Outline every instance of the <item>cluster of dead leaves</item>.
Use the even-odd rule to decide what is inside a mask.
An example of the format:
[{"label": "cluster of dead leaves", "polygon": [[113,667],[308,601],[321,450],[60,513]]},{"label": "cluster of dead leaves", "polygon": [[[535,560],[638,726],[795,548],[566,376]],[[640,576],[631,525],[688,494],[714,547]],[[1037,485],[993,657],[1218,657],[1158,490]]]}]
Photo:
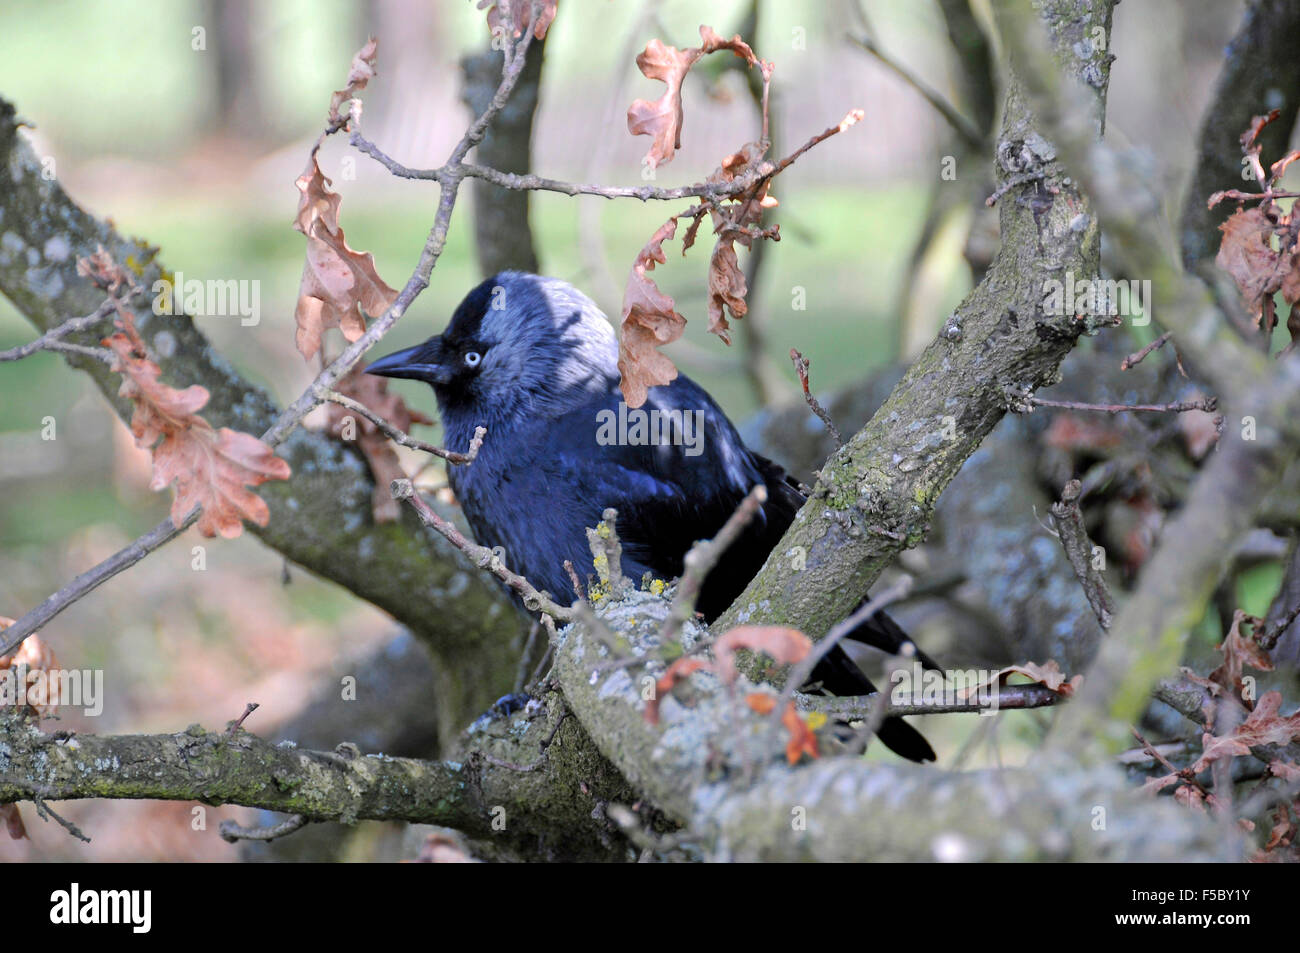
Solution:
[{"label": "cluster of dead leaves", "polygon": [[[683,242],[683,255],[693,244],[704,214],[709,213],[717,240],[711,256],[708,277],[709,330],[730,344],[727,310],[737,320],[747,312],[747,285],[733,246],[737,240],[748,248],[757,237],[779,240],[779,230],[760,228],[762,212],[778,203],[768,193],[770,176],[761,178],[747,194],[722,202],[708,201],[666,221],[637,255],[626,285],[622,312],[619,362],[624,400],[634,408],[644,403],[649,387],[670,383],[677,375],[676,366],[656,349],[681,337],[686,323],[671,297],[663,293],[649,274],[657,263],[667,263],[661,243],[674,237],[680,217],[693,218]],[[627,120],[630,134],[651,136],[652,142],[643,162],[651,169],[671,160],[680,147],[683,118],[682,84],[694,63],[709,53],[726,49],[761,71],[765,85],[770,79],[773,64],[760,60],[738,34],[726,40],[706,25],[700,26],[701,46],[680,50],[653,39],[635,62],[647,78],[665,82],[666,90],[656,101],[636,99],[628,109]],[[726,158],[706,181],[711,184],[727,183],[756,171],[768,148],[765,114],[763,142],[752,142]]]},{"label": "cluster of dead leaves", "polygon": [[[41,672],[58,670],[58,661],[52,650],[36,633],[27,637],[14,653],[0,657],[0,671],[26,666],[27,687],[32,688],[42,679]],[[11,803],[0,805],[0,817],[10,838],[16,840],[28,837],[18,804]],[[29,705],[38,717],[47,717],[59,702],[59,679],[49,679],[43,684],[44,704],[33,706]],[[0,616],[0,632],[14,624],[15,620]]]},{"label": "cluster of dead leaves", "polygon": [[[737,258],[736,242],[749,250],[756,239],[780,240],[779,226],[762,227],[762,214],[779,203],[769,193],[770,183],[792,160],[775,163],[767,160],[768,141],[767,93],[774,64],[759,59],[738,34],[727,40],[704,24],[700,27],[701,46],[679,49],[654,38],[635,62],[646,77],[666,83],[664,93],[656,100],[635,99],[627,111],[628,132],[652,137],[644,162],[651,169],[670,161],[680,148],[684,115],[682,86],[694,63],[711,52],[727,50],[761,72],[764,84],[762,137],[725,158],[705,184],[719,185],[754,180],[746,191],[722,200],[709,199],[665,222],[637,255],[627,281],[622,307],[619,363],[624,401],[633,408],[645,402],[648,388],[669,383],[677,377],[677,367],[657,349],[682,337],[686,319],[676,311],[674,299],[660,290],[649,272],[667,260],[661,244],[675,236],[679,218],[693,219],[682,242],[683,256],[693,244],[705,213],[709,215],[716,238],[709,262],[707,289],[708,330],[730,345],[730,319],[741,319],[747,312],[747,280]],[[799,152],[856,123],[864,114],[854,109],[840,124],[815,137]]]},{"label": "cluster of dead leaves", "polygon": [[[1220,706],[1227,705],[1246,712],[1246,717],[1221,735],[1211,730],[1202,734],[1202,754],[1191,766],[1147,781],[1143,788],[1154,793],[1174,785],[1174,797],[1181,802],[1196,807],[1215,806],[1220,803],[1196,781],[1196,776],[1217,761],[1251,754],[1253,749],[1267,746],[1282,748],[1300,740],[1300,710],[1288,716],[1281,715],[1282,695],[1276,691],[1265,692],[1256,702],[1247,688],[1245,670],[1273,671],[1272,661],[1253,635],[1264,624],[1262,620],[1238,610],[1223,643],[1219,647],[1224,661],[1206,678],[1184,668],[1184,677],[1206,689],[1205,720],[1208,726],[1219,724]],[[1284,803],[1264,852],[1291,845],[1298,828],[1290,825]],[[1300,765],[1274,757],[1268,764],[1270,774],[1287,784],[1300,781]],[[1243,820],[1243,826],[1250,827],[1250,822]]]},{"label": "cluster of dead leaves", "polygon": [[[357,341],[366,331],[367,317],[385,313],[399,294],[378,275],[372,253],[353,250],[347,243],[339,218],[341,197],[320,169],[317,144],[302,175],[294,182],[301,195],[294,227],[307,237],[306,257],[295,311],[297,348],[308,361],[320,352],[325,332],[336,327],[348,342]],[[375,485],[371,508],[378,523],[396,520],[400,508],[387,489],[392,481],[406,476],[389,441],[372,422],[336,404],[328,404],[327,429],[334,436],[356,442],[371,470]],[[386,380],[364,374],[364,366],[357,366],[335,386],[338,392],[359,402],[404,433],[417,423],[432,423],[429,419],[409,409],[398,396],[388,393]],[[355,54],[345,87],[333,93],[330,105],[331,129],[345,127],[360,114],[360,102],[355,97],[375,75],[377,40],[373,37]],[[351,101],[349,114],[340,114],[342,103]]]},{"label": "cluster of dead leaves", "polygon": [[242,533],[242,519],[264,527],[270,518],[266,503],[246,487],[290,477],[289,463],[275,455],[273,449],[255,436],[225,428],[215,429],[197,412],[207,404],[210,392],[196,384],[179,391],[160,382],[161,368],[151,359],[128,313],[116,320],[118,331],[101,342],[113,352],[112,369],[124,378],[118,395],[131,401],[134,409],[130,426],[137,446],[151,451],[153,468],[151,488],[157,491],[176,484],[170,518],[179,527],[195,505],[203,507],[197,525],[202,536],[234,538]]},{"label": "cluster of dead leaves", "polygon": [[1280,116],[1278,110],[1274,110],[1267,115],[1257,116],[1242,138],[1243,153],[1253,169],[1255,177],[1266,186],[1263,195],[1232,190],[1215,193],[1208,201],[1210,208],[1226,199],[1260,202],[1257,206],[1237,210],[1220,228],[1223,233],[1216,263],[1233,278],[1241,294],[1245,309],[1265,336],[1270,339],[1277,320],[1275,294],[1280,292],[1285,303],[1293,308],[1288,323],[1292,348],[1300,338],[1300,314],[1294,306],[1300,298],[1300,222],[1292,212],[1284,213],[1272,195],[1287,167],[1300,157],[1300,151],[1293,151],[1271,165],[1267,176],[1263,173],[1258,137],[1263,128]]},{"label": "cluster of dead leaves", "polygon": [[700,25],[701,46],[680,50],[653,38],[636,60],[637,66],[648,79],[664,81],[666,85],[664,93],[655,101],[635,100],[628,109],[627,123],[630,134],[652,136],[652,143],[645,162],[652,168],[663,162],[670,161],[681,144],[681,131],[683,120],[682,85],[692,66],[703,56],[721,50],[730,50],[750,66],[760,68],[766,80],[771,74],[772,64],[759,60],[750,47],[738,35],[726,40],[706,25]]},{"label": "cluster of dead leaves", "polygon": [[[742,649],[767,655],[780,665],[793,664],[803,660],[811,650],[812,642],[802,633],[789,627],[773,626],[739,626],[724,633],[712,646],[713,659],[686,655],[674,661],[657,681],[653,698],[647,702],[643,717],[651,725],[659,722],[659,701],[692,673],[703,670],[715,673],[728,688],[733,685],[737,676],[735,656]],[[785,752],[789,763],[796,764],[804,754],[816,759],[819,755],[814,726],[797,712],[793,703],[788,703],[781,717],[789,736]],[[750,708],[761,715],[771,714],[778,700],[766,692],[753,692],[745,698]],[[824,716],[810,716],[824,723]]]}]

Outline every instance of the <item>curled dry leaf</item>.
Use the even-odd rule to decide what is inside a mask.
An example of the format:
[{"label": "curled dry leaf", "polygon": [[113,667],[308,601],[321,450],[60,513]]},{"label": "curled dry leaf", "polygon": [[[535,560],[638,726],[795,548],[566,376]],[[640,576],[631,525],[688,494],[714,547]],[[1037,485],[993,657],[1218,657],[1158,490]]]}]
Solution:
[{"label": "curled dry leaf", "polygon": [[653,725],[659,722],[659,701],[671,692],[677,683],[696,671],[713,669],[713,664],[709,660],[697,657],[684,656],[675,660],[666,670],[656,683],[654,696],[648,701],[643,714],[646,722]]},{"label": "curled dry leaf", "polygon": [[1265,305],[1265,299],[1282,288],[1283,282],[1294,265],[1294,255],[1283,256],[1271,245],[1276,225],[1260,207],[1239,210],[1220,226],[1223,235],[1215,263],[1233,278],[1243,298],[1245,308],[1252,317],[1258,320]]},{"label": "curled dry leaf", "polygon": [[0,818],[4,823],[9,837],[14,840],[20,840],[28,837],[18,805],[13,803],[0,805]]},{"label": "curled dry leaf", "polygon": [[1300,765],[1293,763],[1275,760],[1269,763],[1269,768],[1272,775],[1286,782],[1300,782]]},{"label": "curled dry leaf", "polygon": [[815,733],[807,722],[797,711],[792,701],[782,713],[782,723],[789,735],[786,747],[787,762],[792,765],[797,764],[804,754],[815,759],[820,757]]},{"label": "curled dry leaf", "polygon": [[355,98],[358,92],[366,87],[369,80],[375,76],[375,70],[378,39],[372,35],[368,41],[353,57],[345,87],[333,93],[329,109],[329,119],[332,126],[346,126],[348,118],[340,115],[339,110],[343,103]]},{"label": "curled dry leaf", "polygon": [[1242,625],[1248,625],[1254,628],[1263,621],[1240,610],[1236,610],[1229,630],[1222,643],[1216,649],[1223,654],[1224,660],[1209,676],[1210,681],[1222,687],[1227,697],[1244,698],[1243,670],[1248,667],[1261,671],[1272,671],[1274,667],[1270,656],[1255,640],[1252,636],[1242,632]]},{"label": "curled dry leaf", "polygon": [[203,536],[232,538],[241,534],[244,518],[264,527],[270,518],[266,503],[248,488],[273,479],[282,480],[290,476],[289,464],[275,455],[273,449],[255,436],[222,427],[218,431],[197,413],[210,399],[207,390],[197,384],[178,391],[158,381],[162,369],[150,359],[131,321],[118,320],[119,331],[102,342],[115,354],[112,369],[124,377],[118,395],[131,401],[134,407],[131,428],[137,446],[152,452],[153,474],[151,489],[158,490],[177,484],[171,510],[172,523],[179,527],[195,504],[203,507],[197,526]]},{"label": "curled dry leaf", "polygon": [[646,400],[649,387],[669,383],[677,377],[678,372],[671,360],[656,349],[680,338],[685,328],[685,318],[675,310],[675,301],[660,290],[648,273],[667,260],[661,244],[675,235],[678,219],[675,215],[659,228],[638,255],[628,279],[624,294],[621,323],[619,366],[621,376],[620,387],[625,401],[630,408],[640,407]]},{"label": "curled dry leaf", "polygon": [[1213,762],[1221,758],[1249,754],[1252,747],[1264,745],[1287,745],[1300,738],[1300,710],[1289,716],[1279,716],[1283,696],[1277,691],[1269,691],[1259,699],[1254,710],[1244,721],[1236,725],[1228,735],[1219,738],[1205,732],[1202,737],[1202,754],[1191,770],[1195,772],[1203,771]]},{"label": "curled dry leaf", "polygon": [[[1064,697],[1069,697],[1075,693],[1083,681],[1083,675],[1076,675],[1071,678],[1062,673],[1057,663],[1053,659],[1041,664],[1030,662],[1007,667],[998,672],[993,681],[1000,682],[1010,675],[1019,674],[1052,690]],[[971,694],[974,690],[968,689],[967,694]]]},{"label": "curled dry leaf", "polygon": [[314,151],[305,172],[294,182],[302,195],[294,227],[307,237],[306,257],[295,314],[297,326],[296,343],[300,352],[309,359],[319,351],[324,330],[337,327],[348,341],[355,341],[365,332],[365,315],[381,315],[396,299],[398,293],[378,276],[373,257],[369,252],[358,252],[347,245],[339,220],[340,194],[330,189],[330,181],[320,170],[317,155]]},{"label": "curled dry leaf", "polygon": [[102,289],[114,294],[124,286],[129,287],[134,283],[130,272],[118,265],[109,253],[102,245],[97,245],[97,251],[77,260],[76,271],[79,276],[86,277]]},{"label": "curled dry leaf", "polygon": [[[395,449],[385,434],[370,420],[336,403],[327,403],[327,428],[334,437],[347,440],[354,439],[367,461],[373,477],[372,512],[377,523],[394,521],[400,514],[400,503],[394,499],[389,489],[393,480],[406,477]],[[357,365],[335,387],[338,392],[359,402],[399,430],[409,433],[413,425],[433,423],[431,419],[408,407],[400,396],[387,390],[387,379],[364,373],[364,365]]]},{"label": "curled dry leaf", "polygon": [[[507,0],[505,5],[508,9],[513,37],[520,37],[531,24],[534,38],[538,40],[544,39],[550,26],[557,14],[557,0],[542,0],[540,12],[535,24],[531,23],[532,17],[533,0]],[[503,5],[496,0],[478,0],[477,9],[488,9],[487,20],[490,29],[494,36],[505,29],[505,25],[501,10]]]},{"label": "curled dry leaf", "polygon": [[698,59],[717,50],[729,49],[752,66],[757,64],[770,74],[770,65],[758,60],[750,47],[737,35],[729,40],[723,38],[706,25],[700,25],[701,47],[680,50],[653,38],[636,60],[639,69],[648,79],[664,81],[666,85],[664,93],[655,101],[636,99],[627,110],[628,131],[633,135],[650,135],[653,142],[643,161],[651,168],[671,160],[681,145],[681,131],[683,120],[681,88],[686,75]]},{"label": "curled dry leaf", "polygon": [[732,241],[724,238],[716,243],[711,255],[708,276],[708,293],[707,308],[709,323],[708,330],[717,335],[727,344],[731,344],[728,322],[725,311],[729,310],[734,318],[739,319],[747,313],[746,293],[747,287],[745,276],[740,267]]}]

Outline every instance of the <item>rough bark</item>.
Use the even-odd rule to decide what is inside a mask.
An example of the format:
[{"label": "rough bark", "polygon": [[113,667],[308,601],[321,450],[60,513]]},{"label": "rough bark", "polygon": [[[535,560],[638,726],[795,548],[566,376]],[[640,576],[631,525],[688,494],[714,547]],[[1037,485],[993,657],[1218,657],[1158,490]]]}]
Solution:
[{"label": "rough bark", "polygon": [[[627,858],[631,847],[605,823],[606,804],[646,800],[666,816],[651,815],[638,839],[654,847],[656,833],[682,824],[674,840],[691,857],[715,860],[1079,860],[1146,861],[1241,860],[1243,838],[1165,798],[1145,797],[1129,788],[1117,766],[1087,766],[1046,758],[1025,769],[948,774],[931,767],[869,763],[857,758],[828,758],[792,767],[786,762],[784,730],[769,716],[758,716],[741,701],[755,687],[742,676],[729,687],[707,672],[691,675],[687,689],[661,700],[658,724],[646,722],[642,669],[618,666],[607,642],[579,622],[562,632],[556,646],[556,679],[572,714],[544,756],[538,752],[560,714],[556,698],[531,721],[527,712],[479,722],[464,738],[472,753],[457,762],[439,762],[309,751],[269,744],[243,731],[213,733],[196,726],[176,735],[59,739],[27,725],[13,727],[0,745],[0,803],[26,798],[145,797],[241,804],[323,819],[394,819],[456,827],[499,856],[562,859]],[[667,597],[637,592],[602,609],[603,622],[619,632],[619,657],[657,655],[657,636],[671,608]],[[689,622],[683,632],[688,641],[703,634]],[[506,817],[505,831],[491,827],[497,816]]]},{"label": "rough bark", "polygon": [[554,704],[530,726],[525,713],[482,724],[473,733],[476,752],[460,761],[431,761],[359,753],[355,746],[341,745],[333,751],[315,751],[284,742],[274,745],[246,731],[208,731],[197,725],[175,734],[65,737],[46,733],[8,711],[0,714],[0,803],[39,798],[52,801],[87,798],[152,799],[239,805],[352,825],[360,820],[391,820],[452,826],[479,842],[479,851],[495,856],[548,860],[622,860],[628,857],[628,845],[613,836],[597,807],[609,800],[631,803],[634,793],[587,742],[576,719],[566,718],[538,768],[521,771],[544,757],[540,746],[561,714]]}]

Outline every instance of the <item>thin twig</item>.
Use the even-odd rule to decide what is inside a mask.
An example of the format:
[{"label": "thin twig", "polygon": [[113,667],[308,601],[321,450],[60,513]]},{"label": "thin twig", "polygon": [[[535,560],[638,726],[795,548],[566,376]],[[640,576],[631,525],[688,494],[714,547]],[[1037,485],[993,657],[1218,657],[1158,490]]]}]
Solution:
[{"label": "thin twig", "polygon": [[1051,514],[1064,550],[1089,603],[1103,631],[1109,631],[1115,612],[1114,601],[1105,578],[1093,561],[1093,544],[1088,535],[1078,503],[1082,489],[1081,481],[1069,480],[1063,489],[1060,501],[1052,504]]},{"label": "thin twig", "polygon": [[844,444],[840,433],[834,424],[829,414],[822,406],[810,389],[809,374],[810,361],[803,356],[797,349],[791,348],[790,355],[802,387],[804,398],[809,407],[823,423],[832,437],[837,450],[842,448]]},{"label": "thin twig", "polygon": [[[889,715],[898,717],[937,714],[979,713],[991,710],[1019,710],[1053,706],[1065,700],[1060,694],[1042,685],[1000,686],[996,696],[984,702],[976,700],[957,702],[926,701],[921,695],[910,695],[889,705]],[[884,693],[877,693],[859,696],[829,697],[795,691],[793,700],[798,710],[820,712],[831,718],[856,721],[870,718]]]},{"label": "thin twig", "polygon": [[1046,175],[1041,171],[1030,171],[1012,175],[999,186],[995,190],[985,201],[986,207],[992,207],[1010,190],[1020,185],[1043,180]]},{"label": "thin twig", "polygon": [[778,721],[797,690],[806,684],[817,664],[844,638],[886,606],[905,598],[912,590],[912,577],[903,576],[897,582],[878,593],[849,616],[837,624],[818,642],[804,659],[795,666],[787,679],[773,716]]},{"label": "thin twig", "polygon": [[1161,347],[1171,339],[1173,331],[1167,331],[1138,351],[1125,357],[1120,366],[1120,371],[1126,371],[1140,363],[1153,351]]},{"label": "thin twig", "polygon": [[1023,399],[1028,405],[1070,410],[1102,412],[1113,414],[1128,412],[1166,412],[1179,413],[1193,411],[1201,411],[1213,413],[1217,410],[1217,397],[1205,397],[1187,401],[1180,401],[1163,404],[1100,404],[1071,401],[1058,401],[1041,398],[1033,395],[1026,395]]},{"label": "thin twig", "polygon": [[173,538],[197,520],[201,510],[196,506],[178,528],[167,519],[91,569],[80,575],[25,614],[0,633],[0,657],[13,652],[27,637],[40,629],[66,608],[120,572],[130,567]]},{"label": "thin twig", "polygon": [[366,418],[394,442],[402,446],[432,454],[441,458],[450,463],[460,465],[472,463],[482,446],[487,430],[481,426],[476,428],[474,436],[467,451],[461,452],[447,450],[412,437],[396,427],[365,405],[351,398],[331,390],[325,396],[326,400],[344,407]]},{"label": "thin twig", "polygon": [[51,808],[44,798],[52,796],[52,790],[29,780],[6,775],[0,777],[0,781],[17,787],[27,792],[38,813],[42,820],[48,820],[52,819],[65,829],[71,836],[85,843],[91,843],[91,839],[82,832],[76,825],[64,818]]},{"label": "thin twig", "polygon": [[522,692],[528,683],[528,662],[532,655],[538,634],[541,630],[541,625],[537,620],[533,620],[530,627],[518,665],[514,687],[515,694]]},{"label": "thin twig", "polygon": [[104,349],[102,357],[98,351],[103,349],[86,348],[66,343],[61,343],[60,339],[72,333],[88,329],[100,323],[117,308],[117,300],[111,297],[105,299],[94,312],[84,316],[70,318],[33,341],[5,351],[0,351],[0,362],[19,360],[39,351],[46,350],[71,350],[101,359],[111,360],[111,353]]},{"label": "thin twig", "polygon": [[425,525],[435,530],[469,558],[477,566],[494,574],[519,595],[529,611],[539,611],[558,621],[569,622],[575,618],[574,610],[559,605],[546,593],[538,590],[525,578],[510,571],[492,550],[469,541],[454,525],[437,514],[415,490],[410,480],[400,479],[392,481],[391,492],[395,499],[409,503]]},{"label": "thin twig", "polygon": [[661,631],[661,642],[665,645],[675,644],[679,638],[682,626],[694,613],[694,609],[705,579],[727,550],[753,519],[767,499],[767,489],[762,483],[753,487],[713,538],[696,542],[684,557],[684,570],[678,582],[676,593]]},{"label": "thin twig", "polygon": [[302,815],[296,814],[275,825],[260,827],[246,828],[231,820],[222,821],[219,827],[219,834],[224,841],[235,843],[244,840],[251,841],[270,842],[299,830],[310,822]]},{"label": "thin twig", "polygon": [[974,123],[960,112],[941,94],[903,64],[882,50],[870,35],[849,35],[851,41],[869,53],[923,97],[973,149],[981,149],[984,145],[984,138]]},{"label": "thin twig", "polygon": [[251,702],[246,705],[244,712],[234,721],[230,725],[227,732],[228,736],[232,736],[240,729],[247,718],[260,707],[260,703]]}]

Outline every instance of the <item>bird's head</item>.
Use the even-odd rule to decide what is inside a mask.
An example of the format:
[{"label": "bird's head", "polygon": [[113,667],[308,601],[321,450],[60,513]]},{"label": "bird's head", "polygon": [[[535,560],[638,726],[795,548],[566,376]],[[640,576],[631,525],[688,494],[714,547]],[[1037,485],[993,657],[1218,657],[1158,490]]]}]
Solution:
[{"label": "bird's head", "polygon": [[609,320],[588,297],[561,280],[508,270],[495,275],[474,288],[459,305],[445,331],[416,346],[384,356],[369,365],[365,372],[382,376],[420,380],[432,385],[446,426],[505,423],[525,415],[557,416],[604,392],[618,376],[616,339]]}]

